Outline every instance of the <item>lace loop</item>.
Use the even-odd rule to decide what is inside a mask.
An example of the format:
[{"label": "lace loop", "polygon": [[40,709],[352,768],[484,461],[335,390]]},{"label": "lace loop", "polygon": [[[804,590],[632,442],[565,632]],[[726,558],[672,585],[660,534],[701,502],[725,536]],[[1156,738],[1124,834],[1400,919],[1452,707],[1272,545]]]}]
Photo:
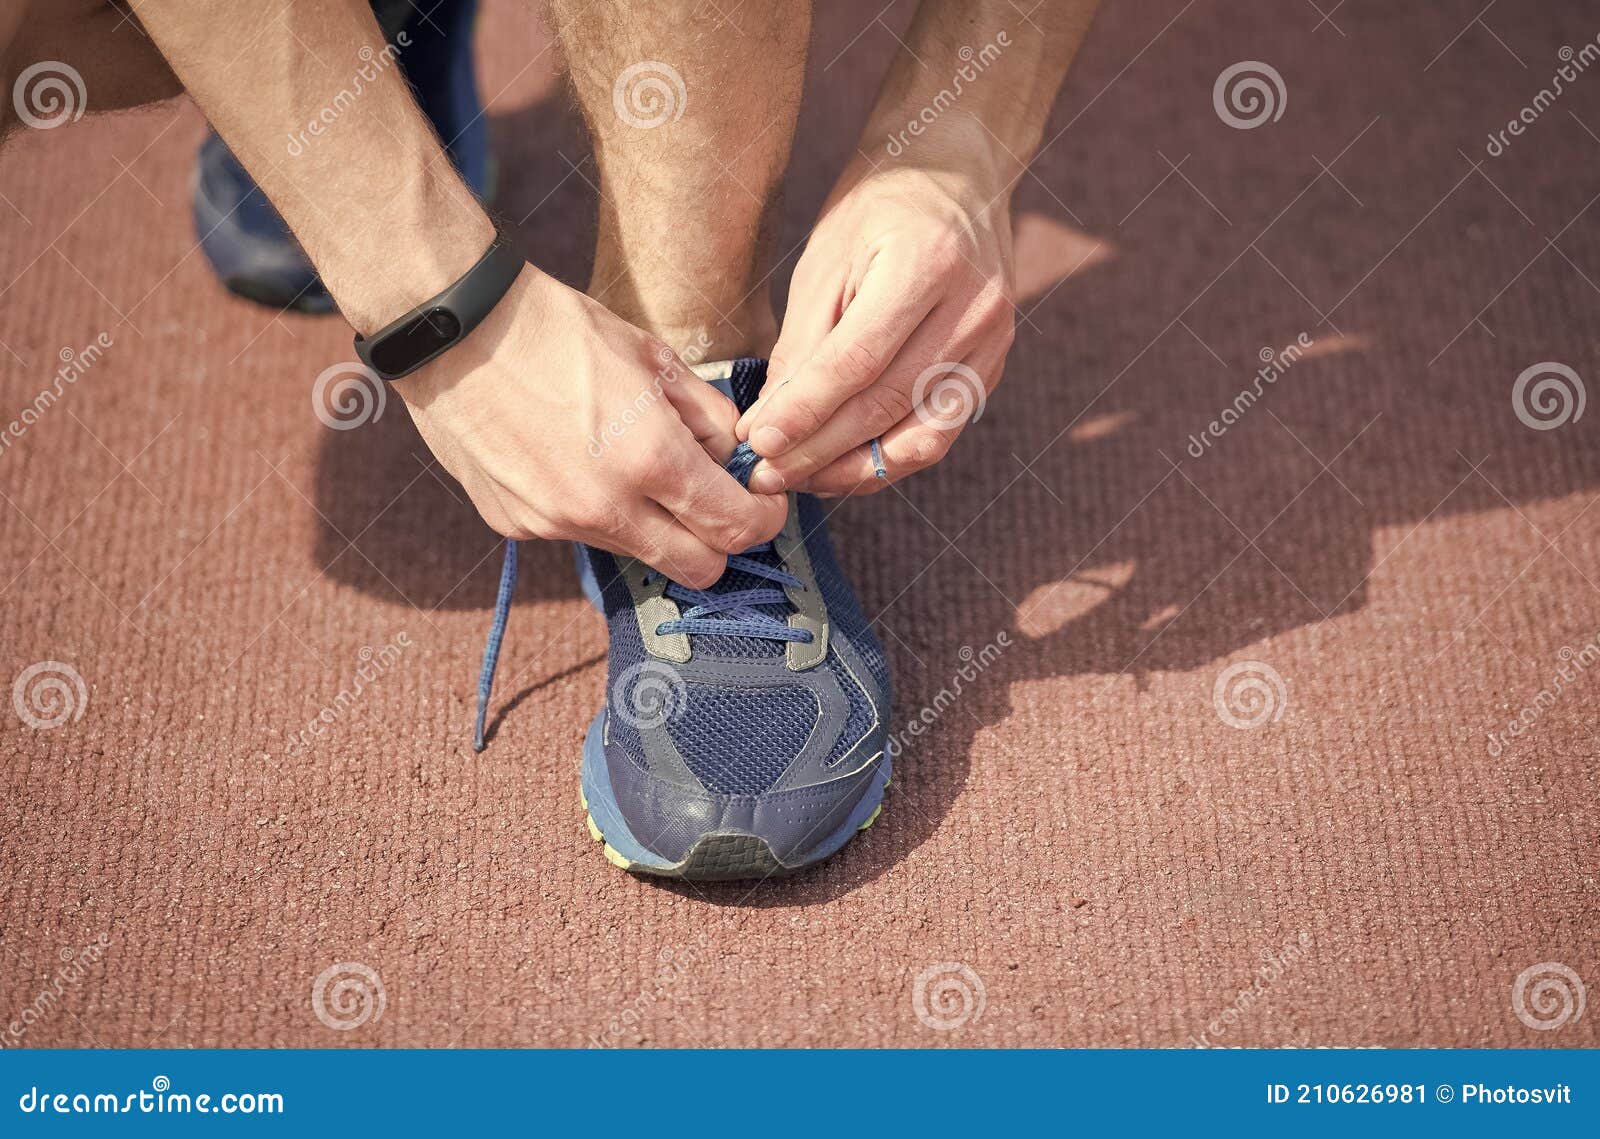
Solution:
[{"label": "lace loop", "polygon": [[[722,589],[723,583],[731,581],[731,574],[726,573],[718,584],[706,590],[691,589],[669,580],[664,595],[688,608],[681,610],[680,617],[660,623],[655,630],[657,635],[688,634],[730,634],[769,640],[809,642],[814,638],[811,632],[790,627],[787,622],[761,610],[761,606],[788,605],[788,598],[784,588],[765,587]],[[762,580],[774,582],[781,587],[806,588],[802,581],[776,563],[776,552],[772,542],[765,542],[728,558],[728,569]],[[660,580],[661,575],[652,570],[646,581]],[[775,561],[763,561],[752,555],[770,555]]]}]

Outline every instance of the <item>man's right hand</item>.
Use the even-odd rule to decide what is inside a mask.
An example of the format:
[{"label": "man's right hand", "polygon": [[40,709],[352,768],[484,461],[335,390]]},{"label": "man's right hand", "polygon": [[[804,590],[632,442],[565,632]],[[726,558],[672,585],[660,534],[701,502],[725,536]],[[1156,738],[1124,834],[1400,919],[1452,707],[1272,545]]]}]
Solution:
[{"label": "man's right hand", "polygon": [[640,559],[684,585],[704,589],[720,578],[728,555],[770,539],[783,527],[787,508],[783,495],[753,495],[721,467],[735,445],[736,407],[716,389],[698,378],[666,345],[610,313],[602,306],[529,266],[491,314],[466,339],[420,370],[395,383],[427,445],[463,486],[489,525],[508,537],[577,540]]},{"label": "man's right hand", "polygon": [[[751,495],[719,465],[735,445],[736,408],[658,341],[529,265],[491,314],[464,340],[395,385],[429,446],[495,530],[512,537],[575,539],[638,558],[687,586],[708,587],[722,574],[727,554],[774,537],[787,515],[783,497]],[[182,82],[297,236],[348,321],[367,336],[460,278],[494,238],[494,226],[451,166],[398,67],[383,68],[301,154],[284,161],[284,138],[325,116],[357,60],[370,59],[385,43],[367,0],[287,0],[242,55],[216,49],[237,31],[237,6],[228,0],[140,0],[140,18]]]}]

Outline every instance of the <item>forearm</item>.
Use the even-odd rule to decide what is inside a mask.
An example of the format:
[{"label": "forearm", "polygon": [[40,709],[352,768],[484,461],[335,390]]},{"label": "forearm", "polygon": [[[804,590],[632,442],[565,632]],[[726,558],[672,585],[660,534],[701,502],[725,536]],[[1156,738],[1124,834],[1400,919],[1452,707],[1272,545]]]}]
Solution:
[{"label": "forearm", "polygon": [[142,23],[186,88],[294,232],[345,315],[358,332],[371,332],[450,285],[478,259],[493,238],[493,225],[455,171],[414,99],[397,64],[405,45],[388,46],[366,0],[290,0],[276,17],[229,0],[143,0],[137,10]]},{"label": "forearm", "polygon": [[1013,183],[1037,152],[1056,94],[1092,19],[1098,0],[1046,0],[1028,13],[1008,0],[923,0],[882,85],[861,142],[862,151],[873,158],[922,160],[934,165],[969,165],[977,154],[987,160],[988,172],[1004,186]]}]

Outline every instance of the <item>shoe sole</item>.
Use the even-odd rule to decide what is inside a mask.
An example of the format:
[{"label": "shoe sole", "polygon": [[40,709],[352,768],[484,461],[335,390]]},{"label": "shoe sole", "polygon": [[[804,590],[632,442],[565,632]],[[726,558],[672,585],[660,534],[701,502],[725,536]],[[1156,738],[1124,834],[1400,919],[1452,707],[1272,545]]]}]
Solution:
[{"label": "shoe sole", "polygon": [[601,844],[606,860],[630,873],[694,881],[720,881],[758,879],[795,873],[834,855],[856,834],[871,827],[882,813],[884,795],[890,783],[891,769],[889,757],[884,755],[866,793],[844,822],[802,860],[791,865],[780,861],[761,836],[741,831],[710,832],[702,836],[683,859],[674,863],[647,849],[629,829],[616,802],[604,759],[603,727],[604,711],[594,719],[585,740],[580,771],[580,796],[590,837]]},{"label": "shoe sole", "polygon": [[[606,860],[630,873],[696,881],[715,881],[760,879],[794,873],[832,856],[856,834],[874,825],[882,811],[884,795],[890,784],[892,763],[885,753],[867,791],[845,822],[801,862],[790,865],[779,860],[762,837],[742,831],[712,832],[702,836],[682,861],[672,862],[648,850],[630,831],[614,796],[604,758],[604,710],[593,720],[585,739],[580,767],[580,796],[590,837],[601,844]],[[603,615],[603,597],[579,545],[573,546],[580,586],[587,601]]]}]

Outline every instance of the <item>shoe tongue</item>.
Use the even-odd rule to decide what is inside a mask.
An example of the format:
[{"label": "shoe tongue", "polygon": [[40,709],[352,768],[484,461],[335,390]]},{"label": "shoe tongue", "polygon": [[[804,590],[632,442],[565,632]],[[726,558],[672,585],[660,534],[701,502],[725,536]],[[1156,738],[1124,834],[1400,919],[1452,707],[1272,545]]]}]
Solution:
[{"label": "shoe tongue", "polygon": [[[743,658],[781,655],[785,650],[784,642],[764,638],[723,634],[695,634],[696,644],[717,656]],[[720,593],[756,588],[777,588],[776,583],[731,566],[712,588],[712,592]],[[724,467],[743,485],[747,486],[751,474],[761,458],[745,443],[740,443]],[[755,607],[780,622],[787,621],[789,610],[785,603]],[[779,566],[779,558],[770,548],[767,552],[745,555],[765,565]]]},{"label": "shoe tongue", "polygon": [[692,370],[702,379],[716,387],[734,401],[741,415],[758,401],[767,376],[767,361],[754,357],[744,357],[740,359],[702,363],[694,366]]},{"label": "shoe tongue", "polygon": [[758,400],[767,377],[767,361],[757,358],[745,358],[735,362],[730,381],[732,397],[741,415],[750,409]]}]

